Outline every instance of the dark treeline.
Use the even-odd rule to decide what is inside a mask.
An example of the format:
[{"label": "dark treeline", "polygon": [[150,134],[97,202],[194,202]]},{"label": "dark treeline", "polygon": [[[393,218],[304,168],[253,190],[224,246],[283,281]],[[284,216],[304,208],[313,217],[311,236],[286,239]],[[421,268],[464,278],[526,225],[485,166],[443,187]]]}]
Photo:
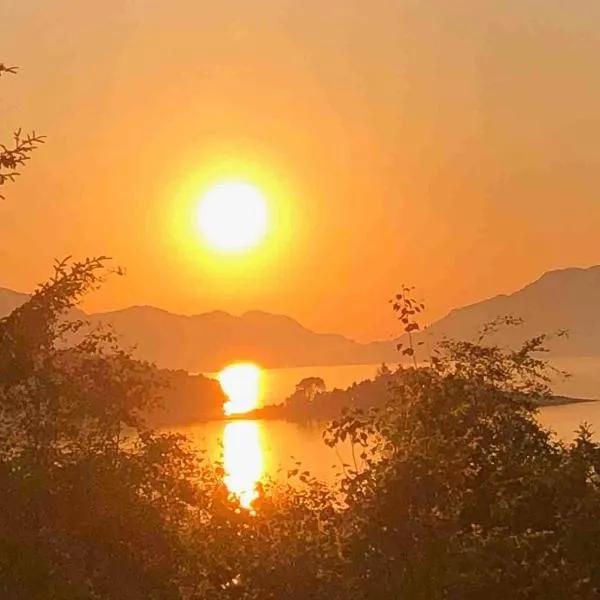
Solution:
[{"label": "dark treeline", "polygon": [[146,422],[153,427],[173,427],[210,420],[215,420],[223,418],[223,406],[227,399],[218,381],[201,375],[192,375],[184,370],[177,370],[157,369],[157,375],[161,385],[159,400],[145,415]]},{"label": "dark treeline", "polygon": [[[335,388],[327,391],[325,381],[318,377],[309,377],[299,381],[293,393],[282,403],[263,407],[253,411],[245,417],[265,419],[282,419],[302,423],[316,422],[323,423],[337,418],[341,411],[348,408],[365,411],[374,408],[380,408],[386,401],[390,387],[396,384],[398,380],[407,375],[407,369],[400,364],[391,368],[384,363],[377,371],[373,378],[354,383],[345,389]],[[538,407],[588,401],[584,399],[550,395],[533,400]]]},{"label": "dark treeline", "polygon": [[326,382],[318,377],[308,377],[298,382],[293,393],[280,404],[266,406],[251,412],[255,418],[276,419],[282,419],[300,422],[325,422],[338,416],[343,408],[351,407],[365,410],[384,404],[389,386],[400,372],[400,368],[392,370],[383,364],[373,378],[354,383],[346,389],[337,388],[330,390],[326,390]]}]

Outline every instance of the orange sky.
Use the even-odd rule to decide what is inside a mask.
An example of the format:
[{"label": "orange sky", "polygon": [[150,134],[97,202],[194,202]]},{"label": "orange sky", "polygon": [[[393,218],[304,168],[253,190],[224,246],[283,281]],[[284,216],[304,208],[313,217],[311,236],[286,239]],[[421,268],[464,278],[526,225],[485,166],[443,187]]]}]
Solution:
[{"label": "orange sky", "polygon": [[[466,0],[451,2],[444,0],[223,0],[213,3],[190,0],[106,0],[100,4],[74,0],[21,0],[0,3],[0,61],[21,66],[20,75],[0,81],[0,140],[18,125],[47,134],[48,142],[0,204],[0,285],[26,291],[47,276],[54,257],[109,254],[128,270],[127,277],[112,280],[85,304],[89,310],[107,310],[131,304],[153,304],[182,314],[222,309],[237,313],[256,308],[288,314],[315,330],[340,332],[361,339],[385,338],[397,331],[385,300],[404,282],[416,285],[436,318],[452,307],[518,288],[549,268],[600,263],[600,78],[596,75],[600,48],[600,3],[588,0]],[[189,211],[204,184],[231,176],[250,179],[268,191],[277,227],[264,247],[241,258],[219,258],[193,239]]]}]

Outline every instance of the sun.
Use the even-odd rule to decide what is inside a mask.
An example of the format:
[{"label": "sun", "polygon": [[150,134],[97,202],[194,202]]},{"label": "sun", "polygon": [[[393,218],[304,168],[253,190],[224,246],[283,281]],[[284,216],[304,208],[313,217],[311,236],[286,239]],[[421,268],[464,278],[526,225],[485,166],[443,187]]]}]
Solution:
[{"label": "sun", "polygon": [[198,206],[197,222],[200,233],[211,246],[222,252],[240,252],[256,246],[266,234],[269,218],[266,201],[262,193],[253,185],[243,182],[224,182],[209,189],[202,198]]}]

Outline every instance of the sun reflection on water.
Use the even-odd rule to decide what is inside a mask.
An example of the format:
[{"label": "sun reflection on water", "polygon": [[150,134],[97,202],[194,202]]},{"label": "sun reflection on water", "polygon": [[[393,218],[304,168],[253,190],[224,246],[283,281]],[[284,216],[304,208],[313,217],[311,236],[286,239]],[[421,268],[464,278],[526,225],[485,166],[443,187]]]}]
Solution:
[{"label": "sun reflection on water", "polygon": [[229,400],[224,406],[224,411],[226,415],[245,413],[258,407],[261,392],[262,380],[261,368],[251,363],[236,363],[227,367],[220,372],[218,377],[222,388]]},{"label": "sun reflection on water", "polygon": [[261,425],[255,421],[235,421],[226,424],[224,430],[224,437],[223,441],[224,453],[223,457],[225,474],[224,481],[230,492],[239,498],[241,506],[245,508],[251,508],[252,503],[258,496],[257,485],[264,473],[265,468],[263,451]]}]

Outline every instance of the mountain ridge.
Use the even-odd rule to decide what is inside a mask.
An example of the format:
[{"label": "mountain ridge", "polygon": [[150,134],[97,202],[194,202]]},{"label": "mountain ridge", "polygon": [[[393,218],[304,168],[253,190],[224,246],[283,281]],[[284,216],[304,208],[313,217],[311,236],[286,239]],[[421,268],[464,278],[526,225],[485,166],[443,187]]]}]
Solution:
[{"label": "mountain ridge", "polygon": [[525,322],[519,327],[505,328],[491,337],[494,343],[515,347],[528,338],[541,334],[552,335],[566,329],[570,335],[552,340],[550,346],[550,354],[564,356],[600,356],[600,264],[589,267],[571,267],[547,271],[538,278],[510,294],[500,294],[484,300],[451,310],[446,316],[433,323],[417,336],[420,341],[426,333],[434,344],[443,337],[474,338],[483,325],[498,317],[507,316],[520,317]]},{"label": "mountain ridge", "polygon": [[[237,315],[221,310],[188,315],[175,313],[149,305],[136,305],[116,310],[85,314],[92,323],[110,323],[127,347],[135,347],[134,354],[165,368],[183,369],[193,372],[213,372],[234,361],[252,360],[266,368],[298,367],[398,362],[399,356],[394,347],[403,338],[361,343],[337,333],[321,333],[312,331],[290,316],[253,309]],[[570,339],[557,339],[551,346],[552,354],[566,356],[600,356],[600,264],[589,267],[570,267],[548,271],[511,294],[500,294],[481,301],[453,309],[415,336],[422,341],[425,335],[434,343],[445,336],[466,339],[475,337],[481,326],[499,316],[510,315],[522,317],[525,324],[518,328],[507,328],[494,336],[494,342],[514,346],[534,335],[568,329],[572,332]],[[0,318],[28,299],[30,295],[0,287]]]}]

